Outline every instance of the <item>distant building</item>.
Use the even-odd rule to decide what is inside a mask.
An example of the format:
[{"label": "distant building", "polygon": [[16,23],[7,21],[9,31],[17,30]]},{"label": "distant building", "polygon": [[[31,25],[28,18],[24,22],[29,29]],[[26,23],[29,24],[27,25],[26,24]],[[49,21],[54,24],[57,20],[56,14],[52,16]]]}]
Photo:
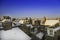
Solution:
[{"label": "distant building", "polygon": [[12,21],[9,19],[6,19],[2,20],[2,26],[4,30],[7,30],[12,28]]},{"label": "distant building", "polygon": [[32,24],[32,18],[28,17],[29,18],[25,18],[25,24]]},{"label": "distant building", "polygon": [[41,20],[33,19],[32,20],[32,25],[34,25],[39,26],[41,22]]},{"label": "distant building", "polygon": [[11,17],[7,16],[3,16],[2,19],[11,19]]}]

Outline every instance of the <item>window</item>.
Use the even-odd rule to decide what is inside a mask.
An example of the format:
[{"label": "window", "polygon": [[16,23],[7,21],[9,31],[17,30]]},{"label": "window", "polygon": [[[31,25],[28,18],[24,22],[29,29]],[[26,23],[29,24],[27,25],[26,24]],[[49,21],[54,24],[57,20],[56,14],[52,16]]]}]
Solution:
[{"label": "window", "polygon": [[53,30],[50,30],[50,35],[53,35]]},{"label": "window", "polygon": [[48,36],[49,36],[53,37],[54,35],[54,30],[50,28],[48,28],[47,31]]}]

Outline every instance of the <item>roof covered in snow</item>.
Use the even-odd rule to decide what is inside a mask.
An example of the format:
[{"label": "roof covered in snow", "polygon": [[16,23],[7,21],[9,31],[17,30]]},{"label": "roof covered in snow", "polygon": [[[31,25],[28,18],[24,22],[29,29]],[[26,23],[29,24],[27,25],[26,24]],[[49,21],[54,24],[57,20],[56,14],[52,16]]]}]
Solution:
[{"label": "roof covered in snow", "polygon": [[45,34],[41,32],[36,35],[36,36],[41,39],[42,39],[42,38],[44,35]]},{"label": "roof covered in snow", "polygon": [[8,21],[12,21],[9,19],[6,19],[2,20],[2,22]]},{"label": "roof covered in snow", "polygon": [[56,31],[60,30],[60,26],[56,28],[53,30]]},{"label": "roof covered in snow", "polygon": [[58,21],[60,20],[46,20],[45,25],[53,26],[54,25],[60,22]]},{"label": "roof covered in snow", "polygon": [[19,22],[20,24],[24,24],[24,20],[20,20]]},{"label": "roof covered in snow", "polygon": [[1,33],[0,38],[3,40],[30,40],[31,38],[20,29],[18,28],[12,28],[14,29],[3,31],[5,30],[1,30],[0,33],[1,31],[0,35]]}]

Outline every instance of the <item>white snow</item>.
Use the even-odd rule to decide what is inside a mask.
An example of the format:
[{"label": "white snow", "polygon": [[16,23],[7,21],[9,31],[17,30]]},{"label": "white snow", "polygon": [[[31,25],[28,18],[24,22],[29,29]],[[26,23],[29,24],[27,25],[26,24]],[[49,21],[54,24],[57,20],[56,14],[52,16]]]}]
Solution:
[{"label": "white snow", "polygon": [[12,21],[9,19],[5,19],[1,21],[3,22],[8,21],[8,22]]},{"label": "white snow", "polygon": [[60,27],[58,27],[53,30],[56,31],[60,30]]},{"label": "white snow", "polygon": [[20,23],[18,22],[12,22],[16,24],[16,25],[20,25]]},{"label": "white snow", "polygon": [[16,26],[13,24],[12,22],[12,26]]},{"label": "white snow", "polygon": [[21,30],[18,28],[13,28],[13,29],[5,31],[3,30],[0,31],[0,36],[1,40],[30,40],[31,38]]},{"label": "white snow", "polygon": [[46,20],[45,25],[53,26],[54,25],[57,23],[59,23],[59,20]]},{"label": "white snow", "polygon": [[28,24],[25,26],[33,28],[34,27],[30,24]]},{"label": "white snow", "polygon": [[24,24],[24,20],[20,20],[19,22],[20,24]]},{"label": "white snow", "polygon": [[36,36],[41,39],[42,39],[42,38],[44,34],[44,33],[41,32],[36,35]]}]

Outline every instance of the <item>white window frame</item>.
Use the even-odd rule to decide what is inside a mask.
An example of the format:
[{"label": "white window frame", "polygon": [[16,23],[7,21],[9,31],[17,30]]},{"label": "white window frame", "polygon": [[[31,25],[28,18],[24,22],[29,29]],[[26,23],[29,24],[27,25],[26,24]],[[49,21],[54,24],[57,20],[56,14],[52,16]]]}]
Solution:
[{"label": "white window frame", "polygon": [[[53,37],[54,37],[54,29],[52,28],[47,28],[47,35]],[[52,30],[52,35],[50,31]]]}]

